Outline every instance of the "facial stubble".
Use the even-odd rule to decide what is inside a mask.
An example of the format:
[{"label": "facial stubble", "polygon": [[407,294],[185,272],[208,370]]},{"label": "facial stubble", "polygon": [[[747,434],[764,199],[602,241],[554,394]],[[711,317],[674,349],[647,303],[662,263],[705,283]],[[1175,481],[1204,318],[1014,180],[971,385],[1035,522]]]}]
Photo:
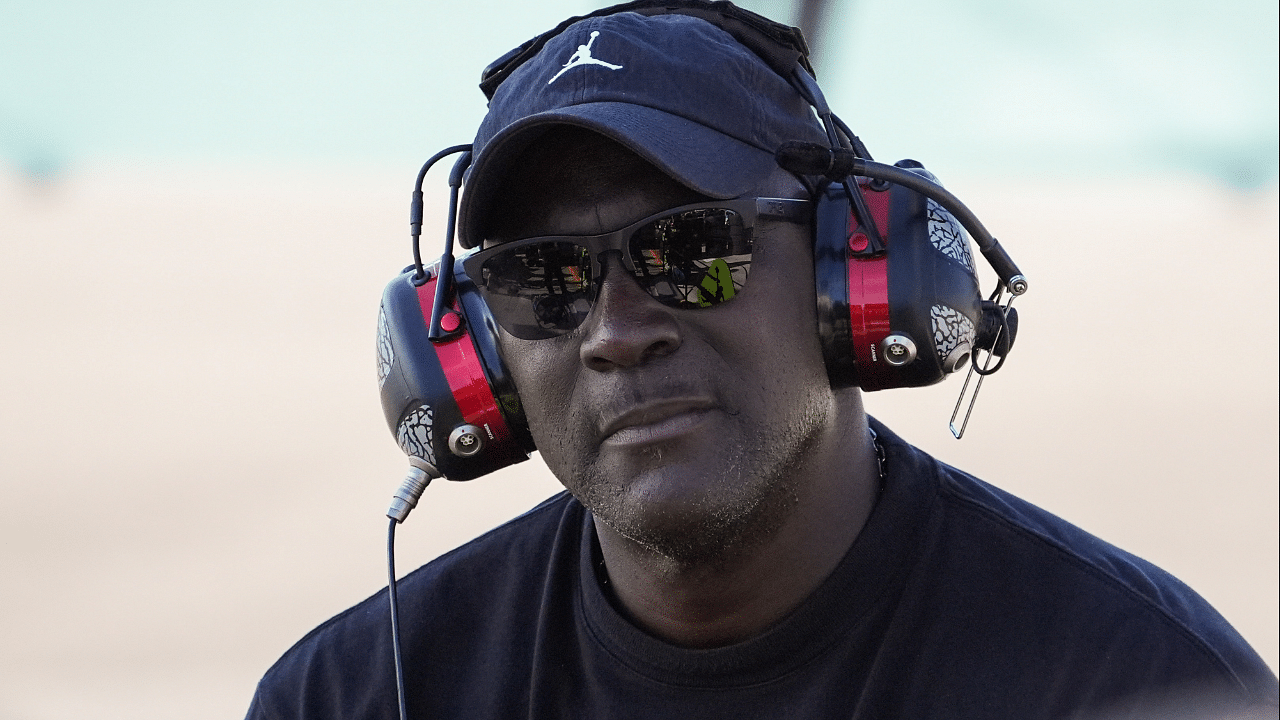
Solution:
[{"label": "facial stubble", "polygon": [[[636,479],[606,470],[597,451],[566,483],[600,523],[674,569],[721,566],[775,536],[799,502],[809,458],[822,437],[834,412],[830,397],[813,396],[809,397],[784,430],[769,430],[752,424],[736,435],[732,448],[722,444],[710,450],[721,458],[719,471],[711,478],[664,477],[657,482],[691,482],[703,489],[697,496],[672,508],[657,507],[635,488]],[[643,449],[653,467],[662,468],[662,445]]]}]

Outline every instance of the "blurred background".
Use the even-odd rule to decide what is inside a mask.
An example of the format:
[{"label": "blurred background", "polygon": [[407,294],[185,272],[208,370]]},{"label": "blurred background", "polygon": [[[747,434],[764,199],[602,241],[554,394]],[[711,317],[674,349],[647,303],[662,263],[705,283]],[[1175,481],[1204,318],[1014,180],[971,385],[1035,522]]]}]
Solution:
[{"label": "blurred background", "polygon": [[[440,147],[470,140],[485,107],[476,83],[483,66],[534,34],[601,5],[582,0],[340,3],[281,0],[164,3],[0,0],[0,632],[0,720],[239,718],[264,670],[308,629],[385,585],[385,506],[407,467],[380,415],[374,369],[374,321],[382,287],[410,258],[405,213],[419,164]],[[868,395],[869,410],[921,447],[1170,570],[1205,596],[1277,668],[1278,505],[1277,4],[1260,0],[897,1],[830,0],[818,12],[781,0],[741,3],[765,15],[811,28],[819,79],[832,105],[881,160],[921,159],[979,214],[1030,277],[1018,345],[1004,369],[985,383],[965,440],[953,441],[946,426],[961,383]],[[559,488],[537,459],[469,484],[436,483],[398,537],[402,573],[521,512]],[[443,236],[444,173],[428,177],[427,256]]]}]

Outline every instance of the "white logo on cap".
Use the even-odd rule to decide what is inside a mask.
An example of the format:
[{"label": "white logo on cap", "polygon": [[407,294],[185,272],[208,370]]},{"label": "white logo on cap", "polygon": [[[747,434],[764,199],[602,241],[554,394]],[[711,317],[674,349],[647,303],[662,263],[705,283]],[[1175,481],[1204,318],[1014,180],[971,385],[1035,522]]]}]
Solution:
[{"label": "white logo on cap", "polygon": [[551,84],[567,71],[575,67],[589,64],[602,66],[612,70],[622,69],[622,65],[616,65],[596,59],[591,54],[591,47],[600,31],[593,31],[590,35],[590,40],[584,45],[580,45],[560,71],[547,82]]}]

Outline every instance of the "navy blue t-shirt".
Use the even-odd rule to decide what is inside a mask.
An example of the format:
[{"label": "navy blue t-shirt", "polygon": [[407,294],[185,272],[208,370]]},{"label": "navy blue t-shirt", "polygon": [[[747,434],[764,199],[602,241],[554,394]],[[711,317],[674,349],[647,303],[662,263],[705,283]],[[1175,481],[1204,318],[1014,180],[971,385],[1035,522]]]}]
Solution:
[{"label": "navy blue t-shirt", "polygon": [[[1098,718],[1217,717],[1230,713],[1275,717],[1277,679],[1247,643],[1200,596],[1166,573],[1019,499],[931,458],[875,424],[885,452],[885,487],[866,525],[834,573],[792,614],[752,640],[721,648],[683,650],[634,627],[613,605],[589,512],[565,493],[411,573],[398,584],[409,717],[430,718],[912,718]],[[317,627],[284,655],[261,680],[248,716],[255,719],[398,718],[386,590]]]}]

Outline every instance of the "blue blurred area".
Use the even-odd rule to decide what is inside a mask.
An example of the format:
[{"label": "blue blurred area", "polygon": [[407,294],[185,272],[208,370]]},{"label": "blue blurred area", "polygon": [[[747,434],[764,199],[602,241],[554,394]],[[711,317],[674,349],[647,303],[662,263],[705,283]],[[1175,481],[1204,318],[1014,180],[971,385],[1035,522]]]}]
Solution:
[{"label": "blue blurred area", "polygon": [[1274,182],[1277,174],[1278,75],[1277,3],[1258,0],[1223,0],[1213,3],[1144,0],[1049,2],[1038,0],[991,0],[899,2],[856,0],[839,4],[823,42],[822,62],[845,97],[858,97],[859,131],[892,148],[899,146],[970,169],[1069,176],[1092,175],[1190,173],[1214,178],[1230,187],[1251,188]]},{"label": "blue blurred area", "polygon": [[[371,0],[361,4],[288,0],[153,3],[62,0],[28,4],[7,0],[0,14],[0,160],[33,177],[47,177],[82,164],[146,161],[225,161],[414,163],[440,146],[469,140],[485,106],[475,83],[484,65],[530,36],[599,5],[585,0],[426,2]],[[1263,0],[1222,0],[1214,4],[1148,1],[936,0],[832,0],[816,58],[821,81],[834,108],[862,136],[879,160],[915,156],[946,172],[1070,178],[1190,173],[1241,189],[1270,185],[1277,177],[1277,5]],[[796,22],[788,2],[742,2],[771,17]]]}]

